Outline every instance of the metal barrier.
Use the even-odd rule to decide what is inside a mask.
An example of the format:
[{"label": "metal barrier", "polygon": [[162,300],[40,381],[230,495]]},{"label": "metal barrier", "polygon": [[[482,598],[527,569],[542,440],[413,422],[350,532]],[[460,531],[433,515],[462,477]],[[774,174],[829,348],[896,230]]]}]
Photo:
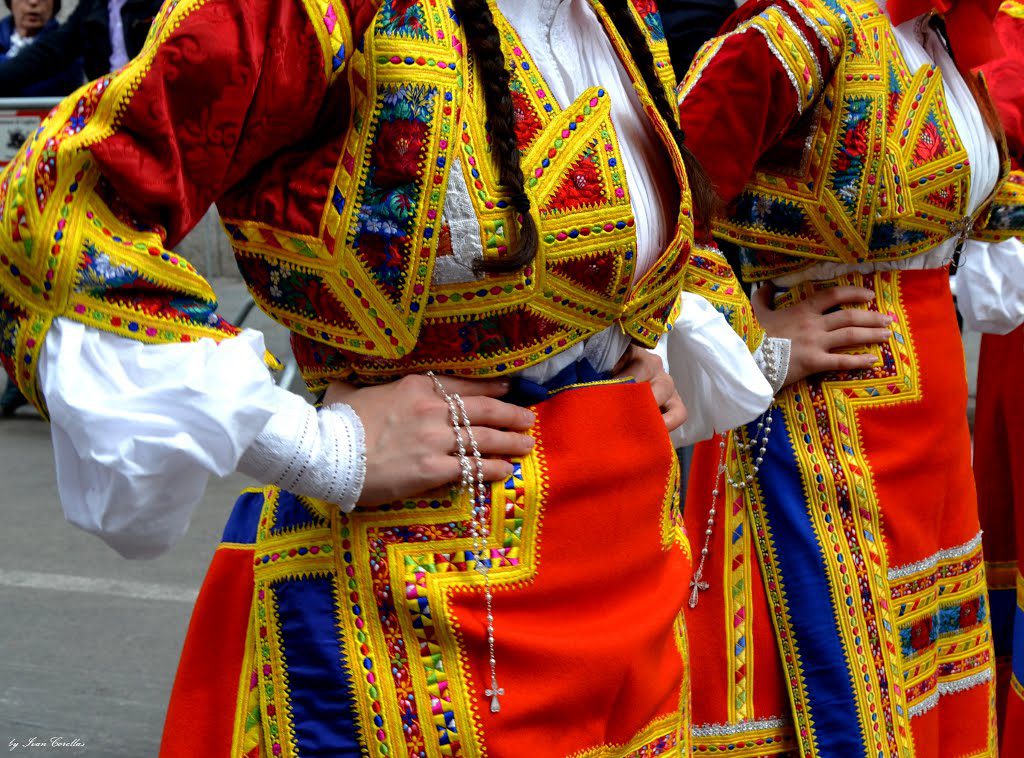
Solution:
[{"label": "metal barrier", "polygon": [[0,166],[6,165],[15,155],[21,146],[50,110],[61,101],[61,98],[45,97],[36,97],[32,98],[0,98]]}]

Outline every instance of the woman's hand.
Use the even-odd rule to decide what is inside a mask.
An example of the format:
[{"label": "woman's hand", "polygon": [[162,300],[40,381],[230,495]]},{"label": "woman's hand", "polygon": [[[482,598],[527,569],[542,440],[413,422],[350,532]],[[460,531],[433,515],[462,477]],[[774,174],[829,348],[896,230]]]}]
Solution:
[{"label": "woman's hand", "polygon": [[632,345],[616,366],[613,373],[616,378],[630,376],[638,382],[646,382],[650,385],[668,431],[674,431],[686,421],[687,411],[671,377],[665,370],[661,358],[650,351],[636,345]]},{"label": "woman's hand", "polygon": [[791,339],[791,353],[789,369],[783,387],[817,373],[837,371],[853,371],[868,369],[877,362],[876,356],[869,354],[850,354],[843,351],[860,346],[887,342],[893,335],[888,327],[892,322],[892,318],[879,312],[850,308],[831,311],[839,306],[872,302],[875,296],[873,290],[852,286],[842,286],[820,291],[794,306],[778,310],[773,310],[774,287],[767,285],[759,288],[752,298],[753,312],[769,336]]},{"label": "woman's hand", "polygon": [[[429,377],[415,374],[385,385],[360,388],[338,382],[330,383],[323,404],[345,403],[353,408],[363,423],[366,435],[366,475],[359,505],[374,505],[412,496],[461,479],[461,471],[449,408]],[[536,418],[531,411],[496,399],[508,391],[508,382],[502,380],[478,381],[439,377],[447,392],[460,394],[463,398],[480,453],[484,457],[483,474],[486,481],[499,481],[511,475],[514,467],[505,459],[524,456],[533,448],[533,439],[525,434]]]}]

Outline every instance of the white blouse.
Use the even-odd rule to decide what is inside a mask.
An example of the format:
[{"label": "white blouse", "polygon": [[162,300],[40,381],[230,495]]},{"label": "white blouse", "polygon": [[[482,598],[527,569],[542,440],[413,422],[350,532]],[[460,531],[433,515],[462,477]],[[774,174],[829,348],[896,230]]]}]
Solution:
[{"label": "white blouse", "polygon": [[[315,411],[295,395],[275,386],[262,361],[262,336],[247,329],[240,338],[216,344],[209,340],[179,345],[144,345],[64,319],[57,319],[47,336],[39,369],[40,386],[51,413],[59,492],[67,519],[99,536],[127,557],[151,557],[169,548],[184,533],[211,474],[222,476],[234,470],[318,496],[325,485],[350,496],[334,500],[346,508],[353,507],[361,484],[360,464],[364,451],[360,421],[345,412]],[[638,277],[652,264],[672,233],[675,213],[658,189],[674,182],[660,144],[650,128],[631,83],[588,0],[499,0],[499,7],[519,33],[562,106],[568,105],[584,90],[599,83],[609,94],[632,198],[638,245]],[[769,405],[773,392],[745,346],[717,311],[701,298],[687,294],[679,320],[661,348],[666,362],[683,370],[687,380],[680,390],[691,414],[680,442],[691,442],[751,420]],[[536,381],[544,381],[570,362],[586,357],[599,370],[610,370],[628,347],[629,339],[617,329],[610,329],[524,373]],[[288,473],[300,469],[317,473],[318,482],[300,482]]]}]

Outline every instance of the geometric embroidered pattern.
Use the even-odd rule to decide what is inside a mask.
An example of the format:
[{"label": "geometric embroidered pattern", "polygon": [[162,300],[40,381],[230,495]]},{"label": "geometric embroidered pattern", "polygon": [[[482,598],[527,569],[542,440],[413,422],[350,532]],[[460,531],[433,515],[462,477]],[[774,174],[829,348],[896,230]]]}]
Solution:
[{"label": "geometric embroidered pattern", "polygon": [[[766,279],[806,268],[818,260],[854,263],[901,259],[918,254],[959,233],[960,228],[983,217],[984,208],[966,220],[971,164],[948,111],[942,80],[934,65],[911,71],[900,52],[887,17],[872,0],[795,0],[791,3],[824,41],[836,64],[829,81],[822,81],[816,60],[794,24],[780,19],[779,9],[770,9],[740,26],[733,34],[755,29],[768,39],[771,51],[783,65],[795,87],[800,108],[813,109],[808,140],[802,153],[763,159],[727,218],[715,224],[715,235],[752,249],[742,269],[748,282]],[[688,74],[680,94],[684,95],[715,55],[721,40],[707,44]]]},{"label": "geometric embroidered pattern", "polygon": [[[373,383],[428,369],[471,376],[488,376],[530,366],[615,323],[640,343],[652,345],[666,328],[666,319],[678,293],[692,232],[684,169],[669,132],[654,108],[646,109],[665,146],[685,195],[671,242],[647,274],[632,284],[636,250],[634,223],[618,140],[610,118],[610,98],[596,86],[562,110],[511,25],[495,10],[503,52],[512,69],[510,83],[526,185],[541,242],[534,262],[517,272],[445,282],[432,275],[436,259],[452,251],[443,207],[451,170],[461,170],[476,217],[484,260],[499,259],[508,253],[513,214],[490,155],[481,84],[453,12],[443,0],[424,0],[414,3],[384,2],[370,33],[347,57],[354,113],[317,236],[298,237],[251,219],[226,219],[224,224],[253,295],[264,311],[296,333],[295,351],[307,383],[315,390],[337,376]],[[637,11],[666,88],[674,83],[659,17],[652,9]],[[635,81],[643,81],[600,5],[594,7]]]},{"label": "geometric embroidered pattern", "polygon": [[[477,220],[484,259],[501,259],[510,249],[514,213],[492,163],[480,82],[451,0],[382,0],[371,19],[366,7],[343,0],[302,0],[302,19],[318,42],[314,75],[325,77],[328,90],[346,101],[337,134],[317,149],[334,173],[314,185],[293,177],[256,178],[225,189],[223,225],[255,301],[294,334],[294,352],[309,386],[317,390],[336,377],[375,383],[427,369],[484,377],[525,369],[614,324],[638,342],[652,347],[662,333],[679,292],[693,231],[685,168],[668,126],[650,103],[640,75],[600,3],[593,6],[641,95],[641,102],[674,170],[681,200],[671,240],[648,272],[634,282],[636,237],[622,159],[606,91],[596,86],[562,110],[493,2],[508,63],[528,194],[541,241],[535,261],[519,271],[442,284],[431,273],[447,234],[444,200],[453,166],[462,171]],[[135,220],[102,176],[88,148],[118,135],[122,117],[155,61],[169,69],[177,32],[207,0],[170,0],[161,10],[143,52],[124,69],[96,81],[56,108],[0,177],[0,276],[3,364],[13,371],[29,398],[41,405],[34,386],[37,357],[52,319],[62,315],[132,339],[156,344],[233,336],[238,331],[218,317],[212,288],[187,261],[163,247],[167,231]],[[667,92],[675,84],[660,18],[651,3],[638,0],[632,9]],[[299,197],[293,210],[258,214],[246,192],[289,195],[293,180]]]}]

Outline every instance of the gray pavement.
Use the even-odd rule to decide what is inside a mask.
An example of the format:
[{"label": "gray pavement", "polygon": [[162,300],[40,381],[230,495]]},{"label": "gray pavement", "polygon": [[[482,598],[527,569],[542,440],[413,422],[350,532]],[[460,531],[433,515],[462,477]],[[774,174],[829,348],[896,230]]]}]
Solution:
[{"label": "gray pavement", "polygon": [[[187,535],[170,553],[151,561],[126,561],[94,537],[64,522],[57,494],[48,426],[26,408],[0,424],[0,641],[0,753],[108,758],[149,758],[156,755],[163,717],[193,601],[234,499],[251,481],[239,475],[212,481]],[[220,278],[214,282],[221,297],[223,315],[237,315],[245,296],[239,282]],[[280,357],[288,355],[286,334],[256,310],[246,325],[265,329],[271,349]],[[34,747],[54,739],[82,746]]]},{"label": "gray pavement", "polygon": [[[57,496],[48,427],[25,411],[12,420],[0,420],[0,637],[0,753],[6,747],[12,754],[146,758],[156,754],[163,717],[192,602],[233,501],[248,481],[239,475],[212,481],[187,536],[170,553],[151,561],[125,561],[97,539],[65,523]],[[237,313],[245,297],[237,280],[215,280],[227,317]],[[284,356],[288,349],[283,331],[257,313],[249,324],[268,329],[271,349]],[[48,742],[52,737],[81,747],[28,747],[31,741]],[[968,355],[977,357],[977,338],[968,338]],[[21,746],[10,751],[13,740]]]}]

